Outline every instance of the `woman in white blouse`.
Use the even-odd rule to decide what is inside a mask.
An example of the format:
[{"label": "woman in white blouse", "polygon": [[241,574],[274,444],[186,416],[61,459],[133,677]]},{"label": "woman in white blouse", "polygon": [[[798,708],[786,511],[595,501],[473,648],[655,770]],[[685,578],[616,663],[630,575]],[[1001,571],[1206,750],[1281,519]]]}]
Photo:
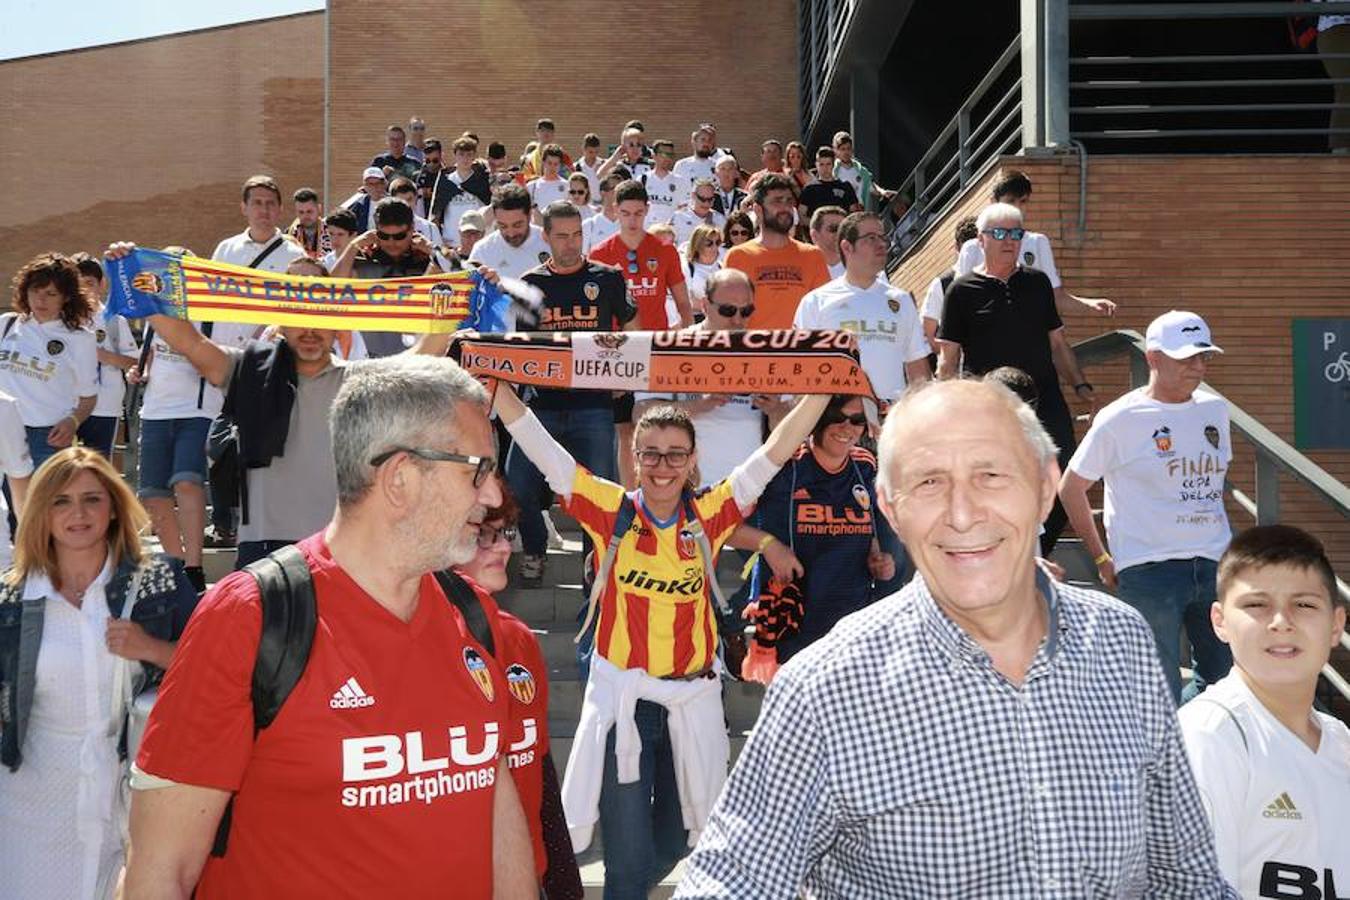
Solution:
[{"label": "woman in white blouse", "polygon": [[702,225],[695,228],[691,234],[683,253],[688,274],[688,289],[690,300],[700,308],[706,293],[706,282],[720,267],[719,259],[722,247],[722,235],[720,229],[709,225]]},{"label": "woman in white blouse", "polygon": [[177,561],[143,552],[140,535],[149,518],[123,480],[104,457],[90,448],[76,447],[57,452],[32,478],[20,522],[13,566],[0,581],[0,895],[28,900],[101,900],[111,896],[122,864],[125,808],[122,802],[127,710],[132,698],[160,678],[197,598]]},{"label": "woman in white blouse", "polygon": [[13,277],[13,311],[0,318],[0,390],[18,400],[34,465],[39,465],[58,450],[70,446],[80,425],[93,413],[97,399],[97,341],[91,327],[94,307],[79,280],[79,271],[74,261],[62,254],[44,253],[31,260]]}]

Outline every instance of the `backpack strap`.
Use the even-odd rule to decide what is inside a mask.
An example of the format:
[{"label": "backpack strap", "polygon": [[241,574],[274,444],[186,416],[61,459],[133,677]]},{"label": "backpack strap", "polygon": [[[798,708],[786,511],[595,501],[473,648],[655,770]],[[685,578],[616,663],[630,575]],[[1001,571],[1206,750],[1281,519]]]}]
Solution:
[{"label": "backpack strap", "polygon": [[[252,676],[251,693],[256,734],[271,724],[302,675],[309,659],[317,624],[317,604],[312,575],[302,552],[294,545],[287,545],[244,568],[258,582],[262,615],[261,633]],[[232,817],[232,798],[222,814],[211,853],[214,857],[223,857],[227,849]]]},{"label": "backpack strap", "polygon": [[435,573],[435,578],[451,603],[459,610],[473,636],[487,651],[491,656],[496,657],[495,641],[484,609],[475,591],[459,574],[451,570],[442,570]]},{"label": "backpack strap", "polygon": [[694,508],[692,492],[687,489],[681,494],[687,529],[693,536],[703,564],[711,598],[716,612],[720,614],[721,620],[725,621],[731,617],[731,610],[718,581],[715,566],[715,558],[710,541]]},{"label": "backpack strap", "polygon": [[599,565],[596,576],[591,588],[586,615],[573,643],[579,643],[582,637],[590,628],[595,618],[600,601],[613,568],[619,545],[623,537],[629,530],[636,516],[636,505],[632,497],[625,492],[617,513],[612,534]]},{"label": "backpack strap", "polygon": [[19,314],[16,312],[8,312],[3,315],[4,320],[3,331],[0,335],[0,338],[7,337],[10,333],[17,321]]}]

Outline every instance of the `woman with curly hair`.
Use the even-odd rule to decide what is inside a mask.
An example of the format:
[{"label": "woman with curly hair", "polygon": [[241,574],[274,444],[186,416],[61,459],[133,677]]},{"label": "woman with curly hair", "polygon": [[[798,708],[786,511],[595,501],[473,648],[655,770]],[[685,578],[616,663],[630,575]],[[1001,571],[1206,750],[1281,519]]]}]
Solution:
[{"label": "woman with curly hair", "polygon": [[62,254],[44,253],[26,263],[13,278],[12,312],[0,317],[0,390],[17,399],[34,465],[41,463],[62,448],[70,446],[80,425],[93,413],[97,399],[97,342],[91,326],[95,306],[79,281],[79,270],[75,262]]},{"label": "woman with curly hair", "polygon": [[796,185],[798,193],[815,179],[807,163],[807,155],[804,145],[798,141],[792,141],[787,144],[785,152],[785,172],[792,178]]},{"label": "woman with curly hair", "polygon": [[756,227],[753,219],[746,211],[738,210],[727,216],[723,231],[723,247],[729,249],[749,240],[756,236]]},{"label": "woman with curly hair", "polygon": [[33,477],[21,518],[13,566],[0,581],[0,834],[0,864],[5,896],[37,900],[101,899],[111,897],[123,857],[125,756],[133,750],[127,736],[128,711],[137,697],[160,679],[198,597],[175,559],[144,552],[140,538],[149,518],[128,486],[102,455],[90,448],[76,447],[57,452]]}]

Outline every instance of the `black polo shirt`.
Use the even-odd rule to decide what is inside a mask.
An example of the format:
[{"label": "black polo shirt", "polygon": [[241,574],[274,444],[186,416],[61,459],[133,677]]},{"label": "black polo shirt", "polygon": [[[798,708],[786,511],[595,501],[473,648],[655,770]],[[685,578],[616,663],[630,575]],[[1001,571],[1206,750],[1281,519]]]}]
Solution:
[{"label": "black polo shirt", "polygon": [[[559,273],[547,262],[524,273],[521,279],[543,291],[538,323],[530,326],[530,330],[573,332],[596,331],[605,332],[618,331],[635,316],[637,311],[623,274],[618,268],[587,260],[576,272]],[[612,395],[606,391],[537,389],[529,406],[539,409],[610,407]],[[517,326],[523,329],[527,323],[518,319]]]},{"label": "black polo shirt", "polygon": [[840,180],[833,180],[826,182],[815,182],[802,189],[799,203],[807,207],[808,215],[814,215],[815,211],[821,207],[831,205],[840,206],[847,212],[860,203],[851,183]]},{"label": "black polo shirt", "polygon": [[1051,332],[1063,326],[1055,307],[1054,292],[1048,277],[1041,271],[1018,266],[1006,282],[989,275],[973,272],[955,279],[946,290],[943,314],[938,333],[938,338],[962,345],[964,371],[982,375],[1004,365],[1019,368],[1032,377],[1042,398],[1061,396],[1049,338]]}]

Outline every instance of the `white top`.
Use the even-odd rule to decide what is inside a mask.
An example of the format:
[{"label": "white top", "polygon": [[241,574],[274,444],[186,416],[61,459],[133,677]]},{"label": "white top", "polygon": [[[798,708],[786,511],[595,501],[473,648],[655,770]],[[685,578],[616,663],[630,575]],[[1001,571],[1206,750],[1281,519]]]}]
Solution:
[{"label": "white top", "polygon": [[583,157],[574,161],[574,171],[584,174],[587,178],[592,199],[598,204],[601,192],[601,180],[598,175],[599,167],[604,164],[604,159],[598,157],[594,166],[588,165]]},{"label": "white top", "polygon": [[[504,239],[499,231],[494,231],[477,242],[469,256],[469,260],[494,269],[502,276],[519,279],[524,273],[546,261],[550,254],[549,246],[543,237],[542,228],[530,224],[528,236],[519,247],[511,247]],[[505,317],[508,331],[515,331],[515,305],[510,303]]]},{"label": "white top", "polygon": [[907,292],[878,279],[866,288],[858,288],[843,278],[838,278],[804,295],[794,317],[794,324],[797,328],[846,330],[854,334],[858,342],[863,367],[878,398],[886,402],[898,397],[907,384],[904,364],[927,358],[930,352],[913,299]]},{"label": "white top", "polygon": [[674,230],[676,245],[682,248],[686,245],[695,228],[705,225],[717,228],[720,232],[725,224],[725,217],[714,210],[710,212],[709,217],[705,219],[699,217],[690,209],[681,209],[674,212],[670,222]]},{"label": "white top", "polygon": [[721,263],[705,264],[696,262],[690,267],[686,262],[685,266],[686,276],[686,285],[690,299],[701,298],[706,295],[706,283],[713,274],[721,268]]},{"label": "white top", "polygon": [[839,262],[832,264],[827,263],[827,268],[829,272],[831,279],[837,279],[843,277],[846,271],[846,266],[842,259]]},{"label": "white top", "polygon": [[[239,266],[247,266],[277,237],[283,236],[279,229],[263,243],[253,241],[246,231],[222,240],[217,246],[211,257],[212,260]],[[261,271],[284,273],[291,262],[306,256],[303,248],[290,239],[285,239],[282,244],[270,253],[256,268]]]},{"label": "white top", "polygon": [[[1046,274],[1054,288],[1062,288],[1062,281],[1056,267],[1049,240],[1045,235],[1037,232],[1027,231],[1019,246],[1018,263],[1029,268],[1038,269]],[[984,263],[984,256],[977,237],[968,240],[962,245],[955,268],[957,277],[967,274]]]},{"label": "white top", "polygon": [[1109,404],[1098,413],[1069,463],[1069,470],[1090,481],[1105,480],[1104,520],[1108,542],[1117,572],[1134,565],[1161,560],[1201,557],[1217,561],[1230,541],[1230,529],[1224,506],[1224,478],[1232,456],[1226,401],[1198,389],[1186,403],[1166,404],[1153,400],[1139,387]]},{"label": "white top", "polygon": [[615,220],[611,220],[601,212],[583,221],[583,252],[588,253],[593,247],[619,232],[619,223]]},{"label": "white top", "polygon": [[4,879],[4,896],[27,900],[67,900],[71,898],[110,898],[122,860],[121,835],[125,810],[117,800],[121,769],[116,750],[121,723],[113,720],[114,673],[119,661],[106,649],[105,636],[109,613],[104,592],[113,570],[110,561],[86,591],[78,608],[61,597],[44,574],[28,577],[23,590],[24,600],[45,600],[41,647],[37,659],[35,692],[24,747],[24,764],[15,772],[0,775],[0,870]]},{"label": "white top", "polygon": [[940,323],[942,318],[945,302],[945,293],[943,288],[941,276],[937,276],[932,279],[925,293],[921,311],[921,318],[933,320]]},{"label": "white top", "polygon": [[[1329,889],[1333,879],[1337,889],[1334,896],[1344,897],[1350,881],[1350,728],[1330,715],[1309,711],[1322,730],[1316,753],[1284,726],[1255,697],[1236,669],[1179,710],[1178,716],[1190,763],[1207,813],[1215,833],[1218,861],[1223,875],[1245,897],[1333,897]],[[1264,879],[1277,886],[1275,892],[1261,892]]]},{"label": "white top", "polygon": [[[222,410],[224,395],[221,390],[206,382],[187,358],[171,348],[157,333],[152,344],[152,352],[140,418],[150,420],[162,420],[182,418],[215,418]],[[212,323],[211,341],[223,347],[242,347],[262,329],[257,325],[233,323]],[[192,323],[199,332],[203,330],[203,323]]]},{"label": "white top", "polygon": [[568,181],[564,178],[558,178],[550,181],[541,176],[527,183],[525,187],[531,198],[532,203],[535,208],[541,211],[549,204],[558,200],[568,200]]},{"label": "white top", "polygon": [[51,427],[73,413],[79,398],[96,396],[97,390],[97,347],[93,331],[89,329],[71,329],[57,318],[43,324],[26,315],[10,314],[0,318],[0,334],[8,326],[8,333],[0,337],[0,390],[17,399],[24,424],[30,427]]},{"label": "white top", "polygon": [[[458,246],[460,238],[459,227],[460,219],[465,211],[482,209],[482,201],[477,195],[463,190],[452,197],[443,211],[442,223],[444,241],[451,246]],[[472,176],[461,177],[456,169],[451,168],[445,177],[458,186]]]},{"label": "white top", "polygon": [[863,196],[863,178],[861,168],[855,161],[846,165],[836,160],[834,171],[835,178],[851,184],[860,203],[867,204],[867,198]]},{"label": "white top", "polygon": [[[125,378],[121,369],[110,364],[96,363],[97,402],[92,415],[107,417],[120,417],[123,413],[123,404],[126,388]],[[127,356],[135,357],[138,352],[138,346],[129,324],[124,317],[115,315],[108,319],[105,307],[95,315],[95,336],[98,349]]]},{"label": "white top", "polygon": [[[18,403],[13,397],[0,392],[0,474],[13,478],[25,478],[33,474],[34,468],[26,437]],[[12,561],[11,537],[8,522],[9,505],[0,493],[0,570],[7,569]]]},{"label": "white top", "polygon": [[691,155],[678,160],[672,169],[673,173],[687,181],[692,188],[693,181],[699,178],[704,178],[716,184],[715,171],[716,166],[727,154],[720,148],[716,148],[710,157],[701,159],[695,155]]},{"label": "white top", "polygon": [[417,233],[422,235],[434,248],[439,248],[442,244],[441,231],[435,224],[420,216],[414,215],[414,229]]},{"label": "white top", "polygon": [[646,227],[661,223],[669,223],[678,209],[687,205],[692,186],[690,182],[671,171],[661,176],[653,169],[646,176],[644,185],[648,195],[649,209],[646,219]]}]

